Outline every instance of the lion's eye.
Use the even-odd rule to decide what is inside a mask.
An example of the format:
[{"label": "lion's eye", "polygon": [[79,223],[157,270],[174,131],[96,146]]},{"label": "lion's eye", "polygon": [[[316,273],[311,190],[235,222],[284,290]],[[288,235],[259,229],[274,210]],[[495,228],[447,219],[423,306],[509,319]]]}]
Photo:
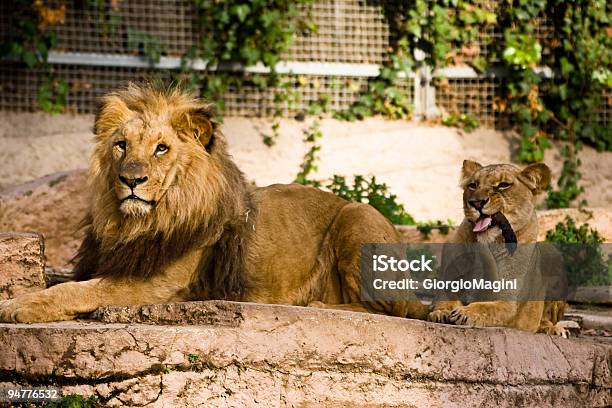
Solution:
[{"label": "lion's eye", "polygon": [[512,184],[510,183],[505,182],[501,182],[495,187],[499,190],[503,190],[508,188],[512,186]]},{"label": "lion's eye", "polygon": [[468,189],[472,190],[476,190],[476,189],[478,186],[476,182],[472,182],[467,185]]},{"label": "lion's eye", "polygon": [[126,141],[117,141],[115,144],[115,146],[119,148],[121,151],[125,151],[126,147]]},{"label": "lion's eye", "polygon": [[166,153],[169,149],[169,147],[167,145],[163,144],[158,144],[156,148],[155,153],[156,155],[160,155]]}]

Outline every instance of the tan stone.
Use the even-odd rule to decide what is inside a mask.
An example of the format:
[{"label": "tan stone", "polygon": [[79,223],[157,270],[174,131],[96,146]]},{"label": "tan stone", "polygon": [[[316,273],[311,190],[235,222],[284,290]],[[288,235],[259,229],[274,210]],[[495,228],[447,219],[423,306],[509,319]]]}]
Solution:
[{"label": "tan stone", "polygon": [[[536,335],[509,329],[458,327],[384,316],[297,307],[211,301],[176,305],[151,305],[144,307],[106,308],[97,314],[104,322],[69,322],[50,324],[0,324],[0,368],[4,381],[21,384],[57,383],[65,393],[97,395],[105,404],[159,406],[414,406],[420,407],[525,406],[539,407],[552,406],[575,407],[604,406],[612,404],[612,346],[582,339],[564,339],[541,334]],[[184,317],[199,315],[208,317],[192,325],[184,325]],[[125,324],[135,319],[139,324]]]},{"label": "tan stone", "polygon": [[570,302],[577,303],[594,304],[612,306],[612,285],[605,286],[580,286],[572,289],[569,294],[568,299]]},{"label": "tan stone", "polygon": [[44,270],[44,246],[42,238],[39,234],[33,233],[0,233],[0,300],[11,298],[24,293],[40,290],[45,288]]},{"label": "tan stone", "polygon": [[65,267],[71,258],[75,255],[83,236],[83,232],[78,228],[86,213],[89,199],[87,187],[87,173],[83,170],[77,170],[68,172],[59,173],[46,177],[3,191],[0,195],[0,231],[37,231],[45,237],[47,265],[55,267]]}]

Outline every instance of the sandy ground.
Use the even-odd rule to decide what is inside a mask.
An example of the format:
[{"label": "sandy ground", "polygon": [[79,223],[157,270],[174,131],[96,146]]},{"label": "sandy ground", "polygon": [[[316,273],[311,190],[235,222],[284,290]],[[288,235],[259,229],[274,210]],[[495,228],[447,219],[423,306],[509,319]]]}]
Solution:
[{"label": "sandy ground", "polygon": [[[512,161],[517,141],[515,136],[483,128],[469,134],[453,128],[417,126],[406,121],[390,121],[374,118],[359,122],[350,123],[327,119],[322,122],[321,158],[315,179],[325,180],[334,174],[349,176],[356,174],[373,175],[390,185],[391,189],[405,205],[406,209],[419,220],[438,219],[451,219],[458,223],[462,218],[460,190],[457,185],[460,167],[463,159],[473,159],[485,164]],[[66,115],[52,116],[40,113],[20,113],[0,112],[0,190],[55,172],[87,167],[88,157],[93,141],[92,129],[93,115]],[[307,147],[302,141],[307,123],[283,119],[277,144],[270,149],[262,143],[262,133],[269,130],[270,122],[264,119],[236,118],[225,118],[223,131],[228,139],[231,153],[248,178],[260,185],[291,182],[297,173]],[[612,208],[612,153],[598,153],[587,147],[582,153],[584,197],[591,207]],[[560,170],[561,164],[558,147],[547,152],[545,161],[557,174]]]}]

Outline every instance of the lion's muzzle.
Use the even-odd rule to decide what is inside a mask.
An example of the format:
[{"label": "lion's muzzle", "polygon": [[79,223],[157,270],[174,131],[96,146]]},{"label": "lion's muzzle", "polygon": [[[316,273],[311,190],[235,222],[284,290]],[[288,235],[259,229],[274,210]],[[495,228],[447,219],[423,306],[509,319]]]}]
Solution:
[{"label": "lion's muzzle", "polygon": [[148,177],[147,176],[135,178],[130,178],[120,175],[119,180],[124,184],[128,186],[132,190],[138,186],[147,182],[148,181]]}]

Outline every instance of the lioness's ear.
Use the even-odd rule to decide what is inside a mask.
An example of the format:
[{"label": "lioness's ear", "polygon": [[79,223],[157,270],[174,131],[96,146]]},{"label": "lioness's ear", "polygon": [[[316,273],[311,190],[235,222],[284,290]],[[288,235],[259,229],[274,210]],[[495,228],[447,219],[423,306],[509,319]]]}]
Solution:
[{"label": "lioness's ear", "polygon": [[468,160],[464,160],[463,162],[461,174],[461,184],[463,184],[464,180],[472,176],[475,172],[483,167],[482,165],[476,162]]},{"label": "lioness's ear", "polygon": [[534,194],[540,193],[546,189],[549,185],[551,180],[551,172],[549,168],[545,164],[541,163],[536,163],[528,166],[522,170],[518,177]]},{"label": "lioness's ear", "polygon": [[174,121],[173,126],[177,129],[191,135],[207,150],[210,145],[214,135],[214,129],[215,123],[212,117],[213,115],[212,110],[204,108],[187,111],[183,113]]}]

